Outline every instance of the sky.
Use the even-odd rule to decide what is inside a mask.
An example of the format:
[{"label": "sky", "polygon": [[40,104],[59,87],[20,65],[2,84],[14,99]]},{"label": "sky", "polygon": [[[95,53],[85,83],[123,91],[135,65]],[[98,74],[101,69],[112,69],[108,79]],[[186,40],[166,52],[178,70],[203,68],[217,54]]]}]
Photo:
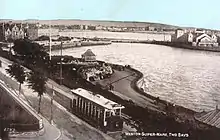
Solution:
[{"label": "sky", "polygon": [[220,0],[0,0],[0,19],[14,19],[18,20],[29,19],[39,19],[43,20],[58,19],[71,19],[94,20],[103,20],[126,21],[135,21],[152,22],[169,24],[188,27],[208,28],[213,29],[220,29]]}]

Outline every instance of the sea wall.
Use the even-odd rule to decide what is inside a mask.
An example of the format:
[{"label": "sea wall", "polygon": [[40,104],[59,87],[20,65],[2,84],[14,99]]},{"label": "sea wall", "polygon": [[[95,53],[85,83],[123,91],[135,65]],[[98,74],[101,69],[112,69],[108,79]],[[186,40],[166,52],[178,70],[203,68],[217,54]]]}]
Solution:
[{"label": "sea wall", "polygon": [[148,40],[165,41],[171,41],[171,34],[153,33],[145,33],[127,32],[117,32],[99,31],[77,31],[73,32],[59,32],[60,36],[66,36],[82,38],[101,38],[116,39],[121,39],[138,40]]},{"label": "sea wall", "polygon": [[194,50],[210,51],[215,52],[220,52],[220,46],[214,47],[216,46],[192,46],[192,45],[190,42],[189,44],[176,42],[169,42],[157,41],[154,41],[150,42],[144,42],[150,44],[164,45],[177,48],[189,49]]},{"label": "sea wall", "polygon": [[[143,72],[142,74],[140,71],[139,71],[133,68],[129,67],[127,68],[129,69],[137,74],[137,77],[131,82],[131,86],[134,90],[142,95],[146,96],[146,97],[156,101],[162,103],[166,105],[171,105],[173,104],[167,101],[163,100],[160,99],[160,98],[152,96],[153,95],[148,94],[145,92],[138,86],[140,84],[138,84],[140,80],[144,78]],[[181,112],[185,112],[191,114],[197,113],[195,111],[185,108],[181,106],[175,105],[176,110],[177,110]]]},{"label": "sea wall", "polygon": [[126,39],[112,39],[112,42],[119,43],[134,43],[151,44],[162,45],[178,48],[188,49],[195,50],[207,51],[216,52],[220,52],[220,46],[192,46],[192,44],[190,43],[186,44],[188,43],[173,42],[169,41],[160,41],[152,40],[154,41],[150,40],[142,40]]}]

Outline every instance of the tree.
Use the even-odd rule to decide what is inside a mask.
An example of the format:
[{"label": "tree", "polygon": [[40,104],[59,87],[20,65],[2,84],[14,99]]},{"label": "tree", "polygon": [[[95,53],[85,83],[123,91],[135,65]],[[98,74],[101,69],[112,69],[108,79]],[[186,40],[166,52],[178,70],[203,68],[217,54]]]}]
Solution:
[{"label": "tree", "polygon": [[39,37],[34,41],[46,41],[50,39],[49,36],[48,36],[43,35]]},{"label": "tree", "polygon": [[38,109],[38,113],[40,113],[40,107],[43,93],[47,92],[46,91],[46,83],[48,79],[47,78],[44,73],[38,70],[36,70],[29,73],[30,74],[28,78],[29,87],[31,87],[34,91],[38,93],[39,99]]},{"label": "tree", "polygon": [[56,40],[59,41],[70,41],[72,39],[70,37],[66,36],[61,36]]},{"label": "tree", "polygon": [[14,41],[11,37],[6,40],[10,43],[13,43]]},{"label": "tree", "polygon": [[44,48],[40,45],[36,43],[34,43],[27,39],[17,39],[19,40],[15,40],[14,45],[13,47],[12,47],[16,55],[25,56],[35,56],[37,52],[38,53],[44,51]]},{"label": "tree", "polygon": [[14,44],[13,49],[15,53],[15,55],[23,58],[26,64],[31,65],[35,65],[37,63],[41,63],[47,59],[44,58],[48,57],[48,54],[42,46],[36,43],[34,43],[27,39],[20,39],[16,40]]},{"label": "tree", "polygon": [[6,69],[6,70],[8,74],[12,77],[14,77],[19,83],[19,94],[20,96],[21,86],[24,82],[25,81],[26,75],[24,71],[24,68],[20,65],[17,63],[13,63],[11,66],[10,64],[8,69]]}]

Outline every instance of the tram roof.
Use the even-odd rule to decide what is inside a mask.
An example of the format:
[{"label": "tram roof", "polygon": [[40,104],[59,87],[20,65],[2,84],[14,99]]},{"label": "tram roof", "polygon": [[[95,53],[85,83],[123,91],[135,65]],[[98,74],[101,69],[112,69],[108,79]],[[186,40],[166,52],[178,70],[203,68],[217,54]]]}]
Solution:
[{"label": "tram roof", "polygon": [[71,90],[71,91],[76,94],[94,102],[105,108],[110,109],[121,109],[119,108],[123,109],[125,107],[121,105],[102,96],[98,94],[95,94],[90,91],[80,88],[77,89],[73,90]]}]

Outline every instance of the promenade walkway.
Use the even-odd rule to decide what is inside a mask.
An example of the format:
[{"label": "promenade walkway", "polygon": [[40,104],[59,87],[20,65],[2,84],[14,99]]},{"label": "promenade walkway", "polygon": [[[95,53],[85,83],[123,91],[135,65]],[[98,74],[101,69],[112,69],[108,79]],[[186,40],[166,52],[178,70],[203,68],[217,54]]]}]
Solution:
[{"label": "promenade walkway", "polygon": [[[124,70],[126,71],[122,71],[114,70],[115,71],[113,75],[109,78],[98,81],[101,85],[105,86],[112,82],[116,81],[118,82],[116,82],[112,84],[114,87],[114,91],[115,91],[123,95],[124,96],[119,96],[126,100],[129,98],[136,104],[145,108],[146,107],[151,109],[154,110],[161,112],[164,108],[166,106],[161,106],[155,105],[153,100],[142,95],[134,90],[131,86],[131,82],[135,79],[137,75],[130,76],[121,80],[117,80],[132,74],[133,72],[127,69]],[[97,82],[96,80],[95,83]]]}]

